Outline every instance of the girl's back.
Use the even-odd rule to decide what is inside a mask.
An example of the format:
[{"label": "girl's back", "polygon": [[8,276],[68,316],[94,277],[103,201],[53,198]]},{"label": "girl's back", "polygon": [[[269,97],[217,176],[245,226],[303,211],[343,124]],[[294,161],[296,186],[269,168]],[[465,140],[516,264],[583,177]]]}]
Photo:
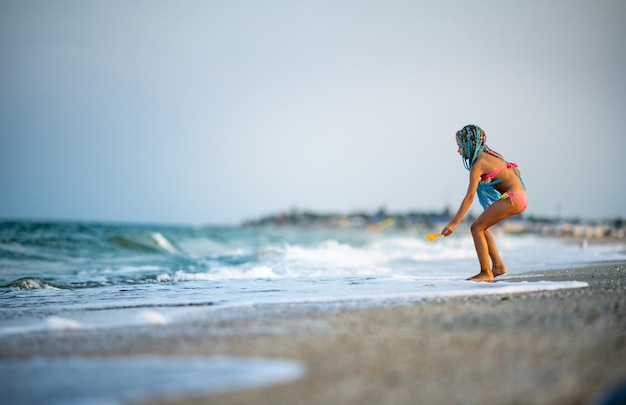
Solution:
[{"label": "girl's back", "polygon": [[[526,190],[519,177],[520,172],[515,164],[510,164],[501,157],[484,150],[479,156],[475,163],[476,168],[485,181],[501,179],[501,182],[495,185],[496,190],[502,193],[511,191],[516,192],[520,192]],[[510,167],[506,167],[508,163]]]}]

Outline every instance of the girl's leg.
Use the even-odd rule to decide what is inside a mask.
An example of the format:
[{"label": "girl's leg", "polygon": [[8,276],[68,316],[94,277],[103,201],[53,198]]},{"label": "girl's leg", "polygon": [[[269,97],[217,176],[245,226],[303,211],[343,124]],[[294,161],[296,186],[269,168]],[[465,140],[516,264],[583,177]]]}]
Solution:
[{"label": "girl's leg", "polygon": [[502,261],[494,240],[490,232],[487,229],[485,232],[486,239],[488,246],[488,250],[492,265],[492,271],[494,278],[507,273],[506,268]]},{"label": "girl's leg", "polygon": [[[487,208],[476,220],[471,226],[471,231],[480,266],[480,273],[468,279],[474,281],[491,281],[495,278],[491,268],[490,255],[491,253],[491,258],[495,258],[494,263],[494,267],[502,264],[499,254],[492,236],[487,230],[493,225],[498,223],[507,218],[518,213],[519,209],[507,199],[497,201]],[[498,275],[502,274],[500,269],[496,269]]]}]

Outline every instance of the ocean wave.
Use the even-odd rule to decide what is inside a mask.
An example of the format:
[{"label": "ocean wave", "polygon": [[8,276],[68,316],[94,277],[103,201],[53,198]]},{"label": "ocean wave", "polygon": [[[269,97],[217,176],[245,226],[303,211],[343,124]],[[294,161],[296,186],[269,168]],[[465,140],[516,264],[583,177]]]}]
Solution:
[{"label": "ocean wave", "polygon": [[53,283],[40,279],[32,277],[24,277],[13,281],[7,284],[2,286],[2,288],[14,289],[19,290],[28,290],[51,289],[56,289],[54,290],[62,289],[63,287]]},{"label": "ocean wave", "polygon": [[[82,226],[58,224],[49,226],[27,224],[20,228],[16,225],[0,227],[0,286],[6,290],[80,289],[113,286],[238,279],[315,278],[385,276],[421,276],[433,273],[447,276],[469,273],[476,267],[476,254],[470,234],[460,234],[433,242],[427,241],[423,235],[412,232],[369,233],[337,230],[333,232],[327,231],[278,229],[254,230],[239,228],[201,228],[136,225],[131,226],[97,225]],[[591,260],[624,259],[624,254],[596,245],[585,247],[567,245],[560,241],[529,235],[499,235],[498,245],[509,266],[509,273],[548,268],[556,268]]]},{"label": "ocean wave", "polygon": [[122,234],[111,236],[108,240],[115,245],[127,250],[150,253],[160,253],[181,254],[180,250],[160,232],[154,232],[149,234],[137,235],[128,235]]},{"label": "ocean wave", "polygon": [[1,289],[26,291],[35,290],[73,290],[95,288],[113,285],[132,285],[149,284],[161,282],[158,276],[150,275],[128,275],[122,277],[121,276],[108,278],[100,276],[97,280],[58,282],[54,282],[34,277],[26,277],[15,280],[0,286]]},{"label": "ocean wave", "polygon": [[66,259],[66,256],[43,251],[41,246],[25,246],[15,242],[10,244],[4,243],[0,243],[0,257],[6,259],[19,261],[20,260],[54,261],[61,261]]}]

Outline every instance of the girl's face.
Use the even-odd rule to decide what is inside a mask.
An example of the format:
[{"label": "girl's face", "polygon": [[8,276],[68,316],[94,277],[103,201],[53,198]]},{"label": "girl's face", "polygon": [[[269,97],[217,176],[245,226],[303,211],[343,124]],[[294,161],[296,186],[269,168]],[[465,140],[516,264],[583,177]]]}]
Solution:
[{"label": "girl's face", "polygon": [[463,155],[463,149],[462,149],[459,137],[457,135],[456,140],[458,147],[458,152],[462,157]]}]

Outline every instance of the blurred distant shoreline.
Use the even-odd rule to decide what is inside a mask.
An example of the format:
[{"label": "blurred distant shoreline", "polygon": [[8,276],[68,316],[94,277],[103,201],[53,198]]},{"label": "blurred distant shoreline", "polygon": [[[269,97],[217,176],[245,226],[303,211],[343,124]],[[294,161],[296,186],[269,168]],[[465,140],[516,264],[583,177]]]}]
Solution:
[{"label": "blurred distant shoreline", "polygon": [[[372,231],[382,231],[391,229],[402,230],[431,230],[435,231],[446,225],[452,216],[449,210],[425,212],[414,211],[401,213],[389,213],[381,209],[373,213],[361,211],[349,214],[325,213],[294,210],[280,212],[244,221],[241,225],[245,227],[263,227],[267,226],[309,228],[331,228],[364,229]],[[576,218],[564,219],[547,217],[527,216],[514,216],[493,228],[498,231],[509,233],[530,233],[550,236],[569,237],[582,240],[590,239],[599,239],[606,240],[610,239],[626,241],[626,226],[624,218],[619,218],[600,220],[587,220]],[[471,215],[467,215],[463,222],[467,225],[476,218]]]},{"label": "blurred distant shoreline", "polygon": [[[391,231],[424,232],[437,233],[448,223],[452,215],[449,209],[438,211],[429,211],[387,212],[384,208],[374,212],[358,211],[348,214],[321,212],[310,210],[298,210],[292,209],[245,220],[235,224],[219,224],[191,225],[187,223],[172,223],[94,220],[26,218],[0,218],[0,225],[17,224],[21,223],[40,224],[66,223],[81,226],[85,224],[95,224],[123,226],[142,226],[148,228],[159,226],[187,227],[191,226],[195,228],[207,226],[220,228],[224,227],[261,228],[266,227],[329,230],[345,229],[350,230],[361,230],[374,232]],[[570,218],[544,217],[529,215],[519,215],[510,218],[490,229],[495,233],[526,234],[561,237],[577,242],[611,242],[626,243],[626,218],[609,218],[592,220],[574,217]],[[470,211],[460,225],[460,229],[467,229],[476,217]]]}]

